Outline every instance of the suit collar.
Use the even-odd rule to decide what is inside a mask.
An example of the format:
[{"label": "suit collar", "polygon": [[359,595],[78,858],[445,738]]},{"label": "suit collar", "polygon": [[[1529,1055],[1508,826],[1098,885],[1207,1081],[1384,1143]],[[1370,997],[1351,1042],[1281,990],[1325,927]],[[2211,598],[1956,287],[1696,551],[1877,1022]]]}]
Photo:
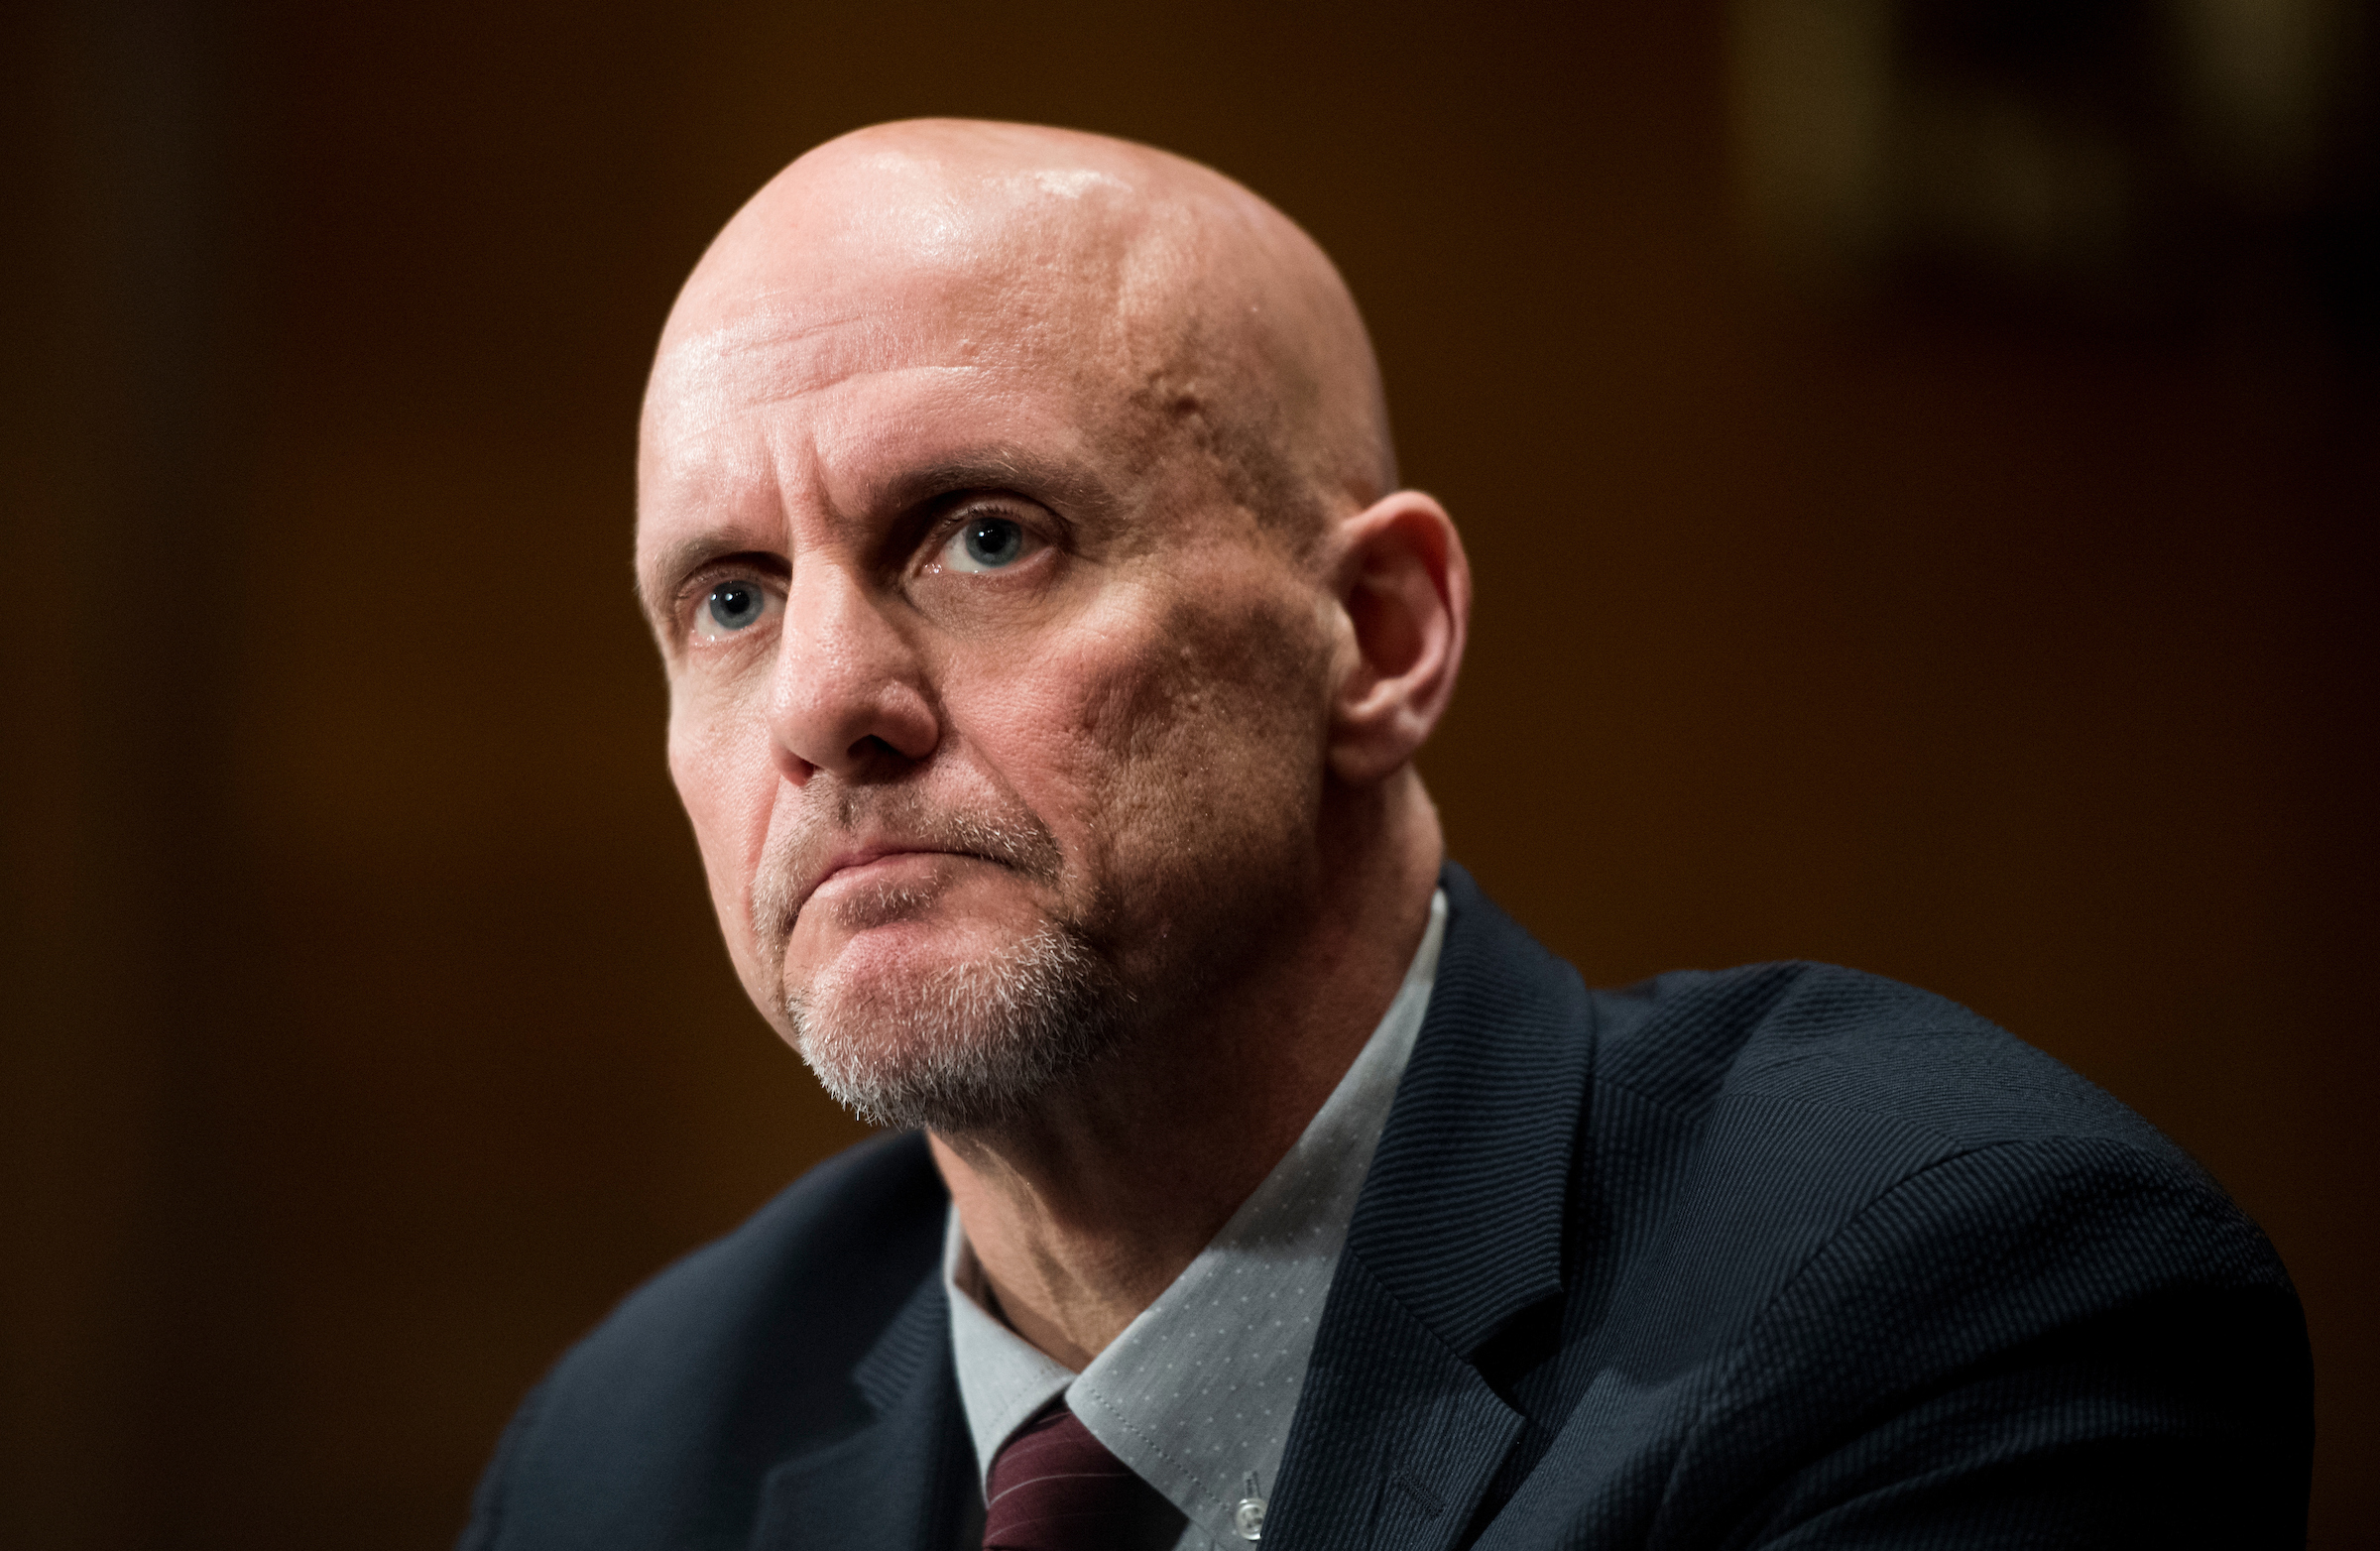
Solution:
[{"label": "suit collar", "polygon": [[1452,914],[1428,1013],[1351,1225],[1348,1250],[1454,1352],[1467,1356],[1514,1314],[1560,1290],[1564,1204],[1570,1184],[1573,1143],[1591,1071],[1592,1004],[1575,969],[1554,958],[1481,893],[1466,871],[1450,862],[1441,872]]},{"label": "suit collar", "polygon": [[801,1547],[836,1545],[897,1548],[901,1551],[942,1551],[959,1542],[961,1521],[980,1501],[973,1483],[972,1448],[964,1426],[949,1348],[948,1313],[938,1270],[925,1276],[876,1343],[851,1372],[853,1382],[876,1416],[870,1425],[777,1465],[766,1479],[751,1545],[754,1551],[791,1551]]},{"label": "suit collar", "polygon": [[1298,1547],[1442,1551],[1457,1541],[1524,1423],[1472,1366],[1472,1354],[1517,1313],[1561,1291],[1564,1211],[1592,1060],[1594,1014],[1582,983],[1483,895],[1464,871],[1450,863],[1441,874],[1452,911],[1431,1004],[1358,1205],[1316,1343],[1266,1531]]}]

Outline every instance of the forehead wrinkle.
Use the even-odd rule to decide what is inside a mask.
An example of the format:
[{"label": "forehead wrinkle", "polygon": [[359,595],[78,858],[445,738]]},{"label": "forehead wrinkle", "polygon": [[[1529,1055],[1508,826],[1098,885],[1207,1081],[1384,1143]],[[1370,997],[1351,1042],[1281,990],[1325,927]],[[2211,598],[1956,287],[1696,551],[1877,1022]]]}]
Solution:
[{"label": "forehead wrinkle", "polygon": [[[637,589],[657,629],[664,620],[677,585],[691,570],[711,560],[738,553],[777,553],[788,550],[792,489],[786,475],[816,461],[788,455],[780,436],[765,435],[714,448],[712,458],[679,457],[669,460],[669,483],[680,488],[663,497],[650,488],[654,478],[649,466],[641,480],[636,542]],[[722,452],[736,467],[736,476],[715,483],[702,477],[704,470],[717,474]],[[675,532],[675,536],[652,548],[656,532]]]},{"label": "forehead wrinkle", "polygon": [[[700,438],[752,412],[873,377],[923,374],[963,379],[983,369],[977,362],[941,363],[899,360],[904,351],[919,352],[926,346],[917,329],[892,326],[884,318],[862,314],[803,321],[787,313],[769,313],[732,323],[671,343],[656,363],[648,394],[648,418],[654,435],[673,441]],[[840,348],[832,341],[848,337],[856,329],[861,337]]]},{"label": "forehead wrinkle", "polygon": [[[1031,337],[1000,341],[981,362],[887,360],[903,353],[887,335],[905,335],[922,355],[946,357],[976,353],[983,331],[967,327],[876,329],[856,370],[847,350],[836,360],[803,359],[802,341],[832,336],[856,320],[845,316],[812,323],[778,314],[697,334],[656,373],[646,429],[645,490],[658,516],[678,494],[779,488],[796,472],[820,507],[862,513],[971,486],[1002,487],[1090,511],[1112,507],[1115,491],[1095,470],[1096,452],[1082,441],[1087,411],[1080,382],[1029,430],[1012,419],[1034,384],[1067,376],[1046,370],[1052,348],[1067,341]],[[966,424],[987,410],[1012,424],[987,434]],[[1121,397],[1104,387],[1092,395],[1101,404]]]},{"label": "forehead wrinkle", "polygon": [[[1003,430],[987,435],[946,427],[928,400],[890,414],[865,394],[854,416],[829,403],[814,414],[781,418],[752,410],[755,435],[697,438],[647,471],[647,528],[691,527],[692,534],[662,547],[653,569],[664,587],[686,568],[674,558],[693,553],[695,561],[747,550],[792,553],[795,513],[810,512],[832,527],[876,527],[939,498],[970,490],[1005,490],[1040,503],[1066,520],[1111,529],[1130,499],[1103,471],[1096,451],[1081,444],[1073,423],[1064,417],[1038,434]],[[944,380],[940,369],[902,369],[870,375]],[[842,383],[821,391],[831,402]]]}]

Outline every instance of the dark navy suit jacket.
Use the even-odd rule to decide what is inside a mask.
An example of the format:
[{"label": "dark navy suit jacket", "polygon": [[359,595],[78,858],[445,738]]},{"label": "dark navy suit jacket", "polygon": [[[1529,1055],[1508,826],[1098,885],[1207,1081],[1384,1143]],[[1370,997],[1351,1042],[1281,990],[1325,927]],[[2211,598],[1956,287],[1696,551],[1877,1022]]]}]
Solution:
[{"label": "dark navy suit jacket", "polygon": [[[1264,1543],[1288,1548],[2261,1545],[2302,1545],[2311,1442],[2311,1373],[2303,1320],[2289,1281],[2262,1235],[2183,1152],[2101,1091],[1965,1010],[1901,984],[1807,963],[1672,975],[1620,993],[1591,992],[1449,866],[1450,919],[1433,998],[1350,1229],[1275,1490]],[[938,1270],[946,1198],[919,1136],[880,1137],[813,1170],[729,1237],[691,1254],[631,1296],[527,1398],[486,1473],[466,1548],[851,1548],[949,1551],[978,1507]]]}]

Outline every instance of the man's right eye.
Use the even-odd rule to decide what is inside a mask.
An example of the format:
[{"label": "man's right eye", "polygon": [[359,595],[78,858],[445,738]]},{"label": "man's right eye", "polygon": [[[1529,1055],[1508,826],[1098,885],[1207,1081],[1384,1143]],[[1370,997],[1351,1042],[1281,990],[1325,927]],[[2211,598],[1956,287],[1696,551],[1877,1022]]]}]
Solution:
[{"label": "man's right eye", "polygon": [[693,624],[693,633],[697,640],[716,641],[750,629],[782,606],[774,593],[757,580],[747,577],[724,580],[712,586],[697,608]]}]

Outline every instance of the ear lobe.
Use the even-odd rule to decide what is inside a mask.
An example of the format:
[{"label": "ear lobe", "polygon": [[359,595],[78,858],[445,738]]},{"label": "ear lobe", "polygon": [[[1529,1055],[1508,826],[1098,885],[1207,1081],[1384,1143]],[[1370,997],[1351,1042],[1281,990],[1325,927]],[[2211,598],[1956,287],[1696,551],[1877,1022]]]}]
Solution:
[{"label": "ear lobe", "polygon": [[1334,775],[1355,785],[1382,780],[1409,761],[1430,733],[1451,697],[1467,632],[1471,588],[1467,561],[1453,522],[1435,500],[1417,491],[1396,492],[1346,522],[1341,530],[1336,593],[1349,625],[1352,649],[1334,695],[1329,762]]}]

